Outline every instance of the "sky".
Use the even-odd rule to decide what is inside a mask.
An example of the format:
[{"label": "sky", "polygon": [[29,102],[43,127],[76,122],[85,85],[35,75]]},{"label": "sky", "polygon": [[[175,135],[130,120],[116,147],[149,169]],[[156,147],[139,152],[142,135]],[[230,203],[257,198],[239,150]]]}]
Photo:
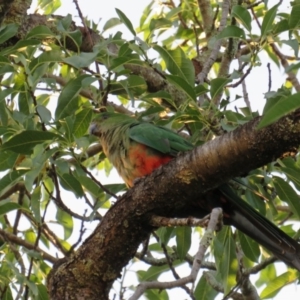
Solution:
[{"label": "sky", "polygon": [[[84,0],[86,1],[78,0],[81,9],[84,16],[87,16],[96,23],[99,23],[101,29],[107,20],[113,17],[118,17],[115,11],[115,7],[121,10],[131,21],[135,29],[139,24],[139,19],[145,6],[149,4],[151,0],[138,0],[134,1],[116,0],[104,1]],[[268,77],[266,64],[263,55],[262,66],[253,69],[250,75],[246,80],[249,96],[253,110],[259,110],[261,113],[264,102],[265,104],[264,94],[268,85]],[[64,16],[69,13],[73,15],[78,15],[75,9],[75,5],[73,0],[61,0],[63,6],[54,13],[56,14]],[[282,82],[282,76],[286,77],[282,69],[281,71],[272,63],[272,89],[276,90]],[[290,285],[290,289],[285,289],[283,293],[277,295],[276,299],[283,299],[283,297],[288,295],[290,300],[294,300],[298,299],[297,295],[297,289],[295,285]],[[172,293],[176,299],[187,299],[186,293],[179,289]],[[122,31],[124,38],[133,38],[127,28],[118,26],[114,30]],[[272,0],[268,2],[270,7],[279,1]],[[240,102],[236,102],[235,105],[240,106],[244,106],[240,99]],[[169,280],[164,275],[163,280]],[[77,19],[79,25],[81,19]],[[33,8],[37,5],[33,4]],[[32,2],[38,2],[36,0]]]}]

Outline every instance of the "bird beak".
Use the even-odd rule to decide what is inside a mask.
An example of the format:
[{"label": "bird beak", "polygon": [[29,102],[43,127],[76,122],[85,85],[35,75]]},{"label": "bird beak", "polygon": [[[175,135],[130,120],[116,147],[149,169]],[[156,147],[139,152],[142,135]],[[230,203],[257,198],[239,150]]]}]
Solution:
[{"label": "bird beak", "polygon": [[99,133],[97,123],[92,123],[89,128],[89,133],[93,135],[97,135],[95,136],[99,135]]}]

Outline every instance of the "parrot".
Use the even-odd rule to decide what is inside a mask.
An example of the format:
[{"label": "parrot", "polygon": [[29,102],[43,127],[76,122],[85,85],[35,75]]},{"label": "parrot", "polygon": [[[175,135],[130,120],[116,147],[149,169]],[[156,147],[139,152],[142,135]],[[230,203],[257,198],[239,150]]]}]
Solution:
[{"label": "parrot", "polygon": [[[194,145],[178,134],[170,129],[147,122],[141,121],[123,114],[112,112],[101,112],[93,120],[90,126],[90,134],[94,135],[98,137],[102,146],[102,150],[108,159],[116,169],[121,177],[129,188],[133,186],[136,180],[149,174],[161,166],[168,163],[180,153],[192,150]],[[263,246],[288,265],[300,271],[300,244],[285,233],[236,194],[228,183],[224,183],[215,189],[207,193],[205,198],[198,203],[196,209],[199,211],[196,216],[202,217],[210,213],[213,208],[220,207],[223,209],[223,221],[225,225],[233,226]],[[196,214],[194,206],[191,211]]]}]

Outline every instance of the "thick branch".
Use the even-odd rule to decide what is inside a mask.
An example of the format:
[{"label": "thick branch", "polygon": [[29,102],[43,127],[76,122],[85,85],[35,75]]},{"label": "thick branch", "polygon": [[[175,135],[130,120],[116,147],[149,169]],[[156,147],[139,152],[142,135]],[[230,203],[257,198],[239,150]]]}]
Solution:
[{"label": "thick branch", "polygon": [[48,284],[49,290],[52,298],[57,300],[75,297],[86,299],[108,299],[108,293],[114,280],[119,277],[122,269],[134,255],[139,244],[146,239],[153,228],[148,223],[153,214],[169,217],[179,215],[184,211],[189,211],[190,205],[203,197],[204,193],[233,177],[244,174],[273,160],[300,144],[300,120],[298,112],[274,124],[259,131],[255,129],[260,119],[253,120],[234,131],[207,143],[191,152],[183,154],[139,182],[130,190],[111,208],[95,231],[85,242],[74,255],[52,272]]}]

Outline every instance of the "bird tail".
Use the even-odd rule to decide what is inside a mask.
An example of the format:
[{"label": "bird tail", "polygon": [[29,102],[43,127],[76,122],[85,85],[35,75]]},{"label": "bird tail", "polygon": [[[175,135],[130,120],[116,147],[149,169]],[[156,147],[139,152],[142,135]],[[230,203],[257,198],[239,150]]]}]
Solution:
[{"label": "bird tail", "polygon": [[[224,212],[224,224],[232,225],[247,235],[273,253],[276,257],[284,262],[288,265],[300,271],[300,245],[296,241],[281,230],[270,221],[263,216],[243,200],[237,196],[227,183],[217,188],[225,198],[223,202],[227,204],[223,208]],[[226,209],[228,203],[228,209]]]}]

